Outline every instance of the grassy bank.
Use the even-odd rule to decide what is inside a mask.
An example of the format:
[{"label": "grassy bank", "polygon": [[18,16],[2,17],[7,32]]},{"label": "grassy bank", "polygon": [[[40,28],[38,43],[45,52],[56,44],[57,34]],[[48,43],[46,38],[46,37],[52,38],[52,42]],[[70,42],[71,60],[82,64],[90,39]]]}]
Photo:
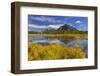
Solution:
[{"label": "grassy bank", "polygon": [[87,39],[88,38],[88,34],[27,34],[30,36],[41,36],[54,37],[59,37],[72,38],[76,38],[83,39]]},{"label": "grassy bank", "polygon": [[66,47],[68,46],[64,47],[58,44],[54,44],[45,46],[38,44],[30,44],[28,47],[28,59],[29,61],[36,60],[47,60],[62,59],[81,59],[86,57],[86,55],[81,46],[73,47]]}]

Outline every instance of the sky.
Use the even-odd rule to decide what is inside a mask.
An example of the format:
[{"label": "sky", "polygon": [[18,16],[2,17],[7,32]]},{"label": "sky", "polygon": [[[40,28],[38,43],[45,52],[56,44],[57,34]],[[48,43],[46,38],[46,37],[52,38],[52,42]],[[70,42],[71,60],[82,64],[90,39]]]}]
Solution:
[{"label": "sky", "polygon": [[31,27],[32,28],[34,29],[32,30],[40,30],[40,31],[48,28],[51,27],[55,29],[57,29],[61,26],[65,24],[70,24],[68,25],[72,26],[81,31],[87,31],[88,29],[88,17],[84,17],[70,16],[53,16],[39,15],[28,15],[28,21],[29,31]]}]

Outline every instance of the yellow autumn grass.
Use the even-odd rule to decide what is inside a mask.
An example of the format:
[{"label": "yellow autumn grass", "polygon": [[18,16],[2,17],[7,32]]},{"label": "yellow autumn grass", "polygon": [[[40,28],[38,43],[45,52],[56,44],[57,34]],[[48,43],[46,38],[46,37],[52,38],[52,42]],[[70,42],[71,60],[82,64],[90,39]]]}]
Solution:
[{"label": "yellow autumn grass", "polygon": [[29,44],[28,49],[28,59],[29,61],[36,60],[47,60],[62,59],[81,59],[86,57],[86,55],[82,48],[82,47],[77,46],[79,47],[66,47],[68,46],[64,47],[59,44],[52,44],[44,46],[39,44]]},{"label": "yellow autumn grass", "polygon": [[58,37],[59,39],[59,37],[72,38],[87,39],[88,35],[87,33],[85,34],[28,34],[28,36],[40,36],[53,37]]}]

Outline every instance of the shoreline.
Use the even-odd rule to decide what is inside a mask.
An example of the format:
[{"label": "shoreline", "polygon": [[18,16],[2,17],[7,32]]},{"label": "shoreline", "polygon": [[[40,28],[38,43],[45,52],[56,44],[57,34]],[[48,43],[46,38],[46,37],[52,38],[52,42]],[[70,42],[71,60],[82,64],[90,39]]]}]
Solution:
[{"label": "shoreline", "polygon": [[86,38],[87,39],[88,38],[88,34],[28,34],[28,36],[41,36],[54,37],[67,37],[80,38]]}]

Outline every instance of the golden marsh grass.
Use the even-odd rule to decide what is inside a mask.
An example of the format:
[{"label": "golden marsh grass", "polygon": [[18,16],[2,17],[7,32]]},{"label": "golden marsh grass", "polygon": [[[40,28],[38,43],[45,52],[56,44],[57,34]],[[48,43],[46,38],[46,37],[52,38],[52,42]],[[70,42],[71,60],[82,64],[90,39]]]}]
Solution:
[{"label": "golden marsh grass", "polygon": [[81,46],[73,47],[69,47],[65,46],[67,47],[62,46],[59,44],[52,44],[44,46],[39,44],[33,43],[35,44],[29,44],[28,47],[28,59],[29,61],[36,60],[47,60],[62,59],[79,59],[86,58],[86,55]]}]

